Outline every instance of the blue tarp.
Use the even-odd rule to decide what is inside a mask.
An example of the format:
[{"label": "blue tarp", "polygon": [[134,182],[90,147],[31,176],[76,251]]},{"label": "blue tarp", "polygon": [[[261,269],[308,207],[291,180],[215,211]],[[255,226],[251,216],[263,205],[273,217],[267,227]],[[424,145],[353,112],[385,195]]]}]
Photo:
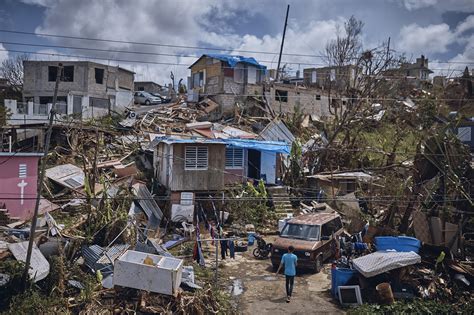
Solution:
[{"label": "blue tarp", "polygon": [[222,54],[207,54],[203,55],[208,57],[217,59],[228,63],[230,67],[234,68],[235,67],[237,63],[245,63],[253,65],[260,69],[266,69],[266,66],[264,66],[260,64],[252,57],[248,57],[232,55]]},{"label": "blue tarp", "polygon": [[276,141],[267,141],[244,139],[211,139],[199,138],[195,139],[191,138],[185,139],[179,139],[171,137],[158,137],[153,140],[154,143],[163,142],[170,144],[177,143],[184,143],[207,144],[225,144],[234,147],[250,149],[254,149],[260,151],[267,151],[281,153],[286,154],[290,154],[290,145],[284,142]]},{"label": "blue tarp", "polygon": [[254,149],[260,151],[267,151],[281,153],[286,154],[290,154],[290,147],[286,142],[271,141],[247,140],[241,139],[224,139],[225,143],[230,146],[249,149]]}]

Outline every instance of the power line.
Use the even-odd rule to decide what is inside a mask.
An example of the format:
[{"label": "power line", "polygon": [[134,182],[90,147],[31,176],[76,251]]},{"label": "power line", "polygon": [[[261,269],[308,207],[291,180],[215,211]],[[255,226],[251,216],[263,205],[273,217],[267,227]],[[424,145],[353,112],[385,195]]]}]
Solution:
[{"label": "power line", "polygon": [[[262,51],[242,50],[237,50],[225,48],[207,47],[194,46],[176,45],[156,43],[144,42],[139,42],[118,40],[108,39],[104,39],[85,37],[74,36],[60,35],[56,35],[43,33],[39,33],[19,31],[0,29],[0,32],[19,34],[39,36],[72,39],[95,41],[129,44],[151,46],[166,47],[175,48],[192,49],[201,50],[224,51],[231,51],[243,53],[250,53],[272,55],[276,55],[279,53]],[[289,56],[308,57],[322,57],[320,56],[307,54],[287,53],[282,54]]]},{"label": "power line", "polygon": [[[30,35],[41,37],[41,36],[46,37],[61,38],[94,41],[109,42],[114,43],[133,44],[138,45],[153,46],[174,48],[193,49],[201,50],[224,51],[230,51],[244,53],[262,54],[269,55],[279,55],[275,52],[264,51],[246,50],[238,50],[231,48],[227,48],[207,47],[197,46],[175,45],[158,43],[142,42],[129,41],[109,39],[105,39],[86,37],[63,35],[59,35],[43,33],[39,33],[31,32],[0,29],[0,32],[17,34]],[[290,53],[284,53],[281,55],[302,57],[323,58],[328,58],[324,55],[309,54]],[[474,62],[467,63],[458,61],[436,61],[436,63],[459,64],[474,64]],[[354,58],[352,59],[356,60],[359,58]]]},{"label": "power line", "polygon": [[[68,46],[59,45],[39,44],[24,43],[12,42],[8,42],[2,41],[3,44],[23,46],[43,47],[54,48],[71,49],[92,51],[107,52],[123,53],[130,54],[149,55],[154,56],[164,56],[186,58],[194,58],[198,59],[200,56],[193,55],[177,54],[165,53],[147,52],[133,51],[110,49],[105,49],[84,47]],[[327,65],[322,63],[310,63],[300,62],[282,61],[282,63],[290,64],[309,65]],[[259,60],[259,62],[264,63],[274,63],[274,61],[263,60]]]},{"label": "power line", "polygon": [[[132,63],[164,65],[181,66],[189,67],[193,64],[174,63],[168,62],[162,62],[139,60],[121,59],[105,57],[101,57],[81,55],[76,55],[60,53],[56,53],[36,52],[12,49],[0,49],[0,51],[23,53],[38,55],[69,57],[88,59]],[[377,78],[387,78],[391,79],[396,78],[407,78],[407,76],[385,75],[367,75],[360,73],[360,75],[369,76],[373,76]],[[433,68],[431,70],[459,72],[463,72],[462,69]],[[312,65],[323,65],[325,64],[297,62],[287,62],[283,62],[287,64]],[[184,56],[173,54],[168,54],[156,53],[156,54],[165,56],[199,58],[196,56]],[[107,50],[91,48],[78,48],[76,49],[110,52],[115,52],[112,50]],[[352,77],[352,74],[346,73],[336,73],[336,77]],[[54,47],[49,45],[19,44],[27,46]],[[320,71],[319,74],[323,73],[327,77],[332,74],[331,70],[327,70],[323,72]],[[270,69],[257,69],[254,71],[266,72]],[[127,52],[128,53],[153,54],[155,53],[137,52]],[[233,67],[220,67],[223,69],[236,69]],[[263,63],[275,63],[272,61],[260,61]],[[291,72],[295,72],[299,70],[291,70]],[[125,50],[121,52],[126,53]]]}]

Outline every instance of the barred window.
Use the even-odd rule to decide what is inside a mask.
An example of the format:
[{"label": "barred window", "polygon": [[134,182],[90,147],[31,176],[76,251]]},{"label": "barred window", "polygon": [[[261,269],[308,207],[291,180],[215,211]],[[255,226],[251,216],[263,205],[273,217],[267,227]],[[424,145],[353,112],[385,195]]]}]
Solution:
[{"label": "barred window", "polygon": [[225,167],[228,168],[243,168],[243,149],[241,148],[226,148],[226,158]]},{"label": "barred window", "polygon": [[207,170],[208,166],[208,147],[204,146],[185,146],[185,170]]}]

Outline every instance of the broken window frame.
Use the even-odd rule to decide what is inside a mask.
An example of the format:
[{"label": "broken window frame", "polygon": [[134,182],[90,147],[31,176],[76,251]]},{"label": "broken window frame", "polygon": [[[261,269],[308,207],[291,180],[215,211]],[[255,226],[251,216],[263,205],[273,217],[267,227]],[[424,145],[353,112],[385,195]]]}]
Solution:
[{"label": "broken window frame", "polygon": [[244,165],[244,152],[242,148],[240,148],[226,147],[225,158],[226,156],[225,164],[225,168],[228,169],[243,169]]},{"label": "broken window frame", "polygon": [[[74,82],[74,68],[73,64],[68,66],[64,66],[63,69],[62,78],[61,76],[60,81],[65,82]],[[56,66],[48,66],[48,82],[55,82],[56,80],[57,75],[58,71],[58,67]]]},{"label": "broken window frame", "polygon": [[280,90],[276,89],[275,92],[275,100],[280,102],[287,103],[288,101],[288,91]]},{"label": "broken window frame", "polygon": [[321,95],[320,94],[316,94],[315,96],[315,100],[316,100],[320,101],[321,99]]},{"label": "broken window frame", "polygon": [[185,153],[184,170],[208,170],[208,146],[185,146]]},{"label": "broken window frame", "polygon": [[94,68],[95,79],[95,83],[98,84],[104,84],[104,81],[105,69],[101,68]]}]

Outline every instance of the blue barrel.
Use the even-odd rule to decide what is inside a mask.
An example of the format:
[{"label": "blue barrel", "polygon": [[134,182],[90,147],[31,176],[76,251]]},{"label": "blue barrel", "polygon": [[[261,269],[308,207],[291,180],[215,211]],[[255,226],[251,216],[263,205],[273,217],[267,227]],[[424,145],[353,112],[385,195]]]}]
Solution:
[{"label": "blue barrel", "polygon": [[391,236],[382,236],[380,237],[375,237],[375,245],[378,251],[391,250],[395,250],[399,252],[408,252],[412,251],[418,253],[421,246],[421,242],[417,239],[412,237],[402,236],[395,237]]},{"label": "blue barrel", "polygon": [[331,269],[331,292],[334,298],[335,297],[337,296],[338,287],[341,286],[346,285],[358,275],[358,273],[356,270],[344,268],[335,268]]}]

